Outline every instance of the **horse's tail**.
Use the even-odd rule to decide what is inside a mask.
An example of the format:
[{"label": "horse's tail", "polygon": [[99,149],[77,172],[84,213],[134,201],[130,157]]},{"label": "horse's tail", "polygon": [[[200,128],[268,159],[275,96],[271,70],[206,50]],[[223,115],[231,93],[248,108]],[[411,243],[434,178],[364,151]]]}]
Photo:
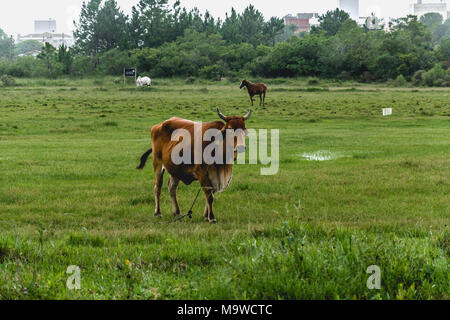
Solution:
[{"label": "horse's tail", "polygon": [[148,159],[148,158],[152,152],[152,149],[148,150],[146,153],[145,152],[142,156],[140,160],[140,165],[135,169],[139,170],[142,170],[145,166]]}]

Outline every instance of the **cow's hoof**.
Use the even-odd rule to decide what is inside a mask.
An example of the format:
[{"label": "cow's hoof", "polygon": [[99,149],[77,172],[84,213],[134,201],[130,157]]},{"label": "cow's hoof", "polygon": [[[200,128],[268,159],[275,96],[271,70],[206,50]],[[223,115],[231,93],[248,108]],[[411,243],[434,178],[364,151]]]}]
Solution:
[{"label": "cow's hoof", "polygon": [[212,224],[216,224],[217,223],[216,219],[213,219],[208,221],[210,222],[208,223]]},{"label": "cow's hoof", "polygon": [[179,217],[182,215],[179,213],[173,213],[174,217]]},{"label": "cow's hoof", "polygon": [[158,217],[161,218],[162,216],[161,212],[156,212],[154,215],[154,217]]}]

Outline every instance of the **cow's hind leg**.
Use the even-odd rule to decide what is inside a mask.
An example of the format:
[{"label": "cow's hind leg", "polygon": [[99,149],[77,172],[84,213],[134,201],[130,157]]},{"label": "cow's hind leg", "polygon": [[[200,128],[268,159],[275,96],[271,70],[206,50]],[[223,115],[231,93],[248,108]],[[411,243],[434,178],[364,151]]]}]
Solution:
[{"label": "cow's hind leg", "polygon": [[203,214],[205,221],[209,221],[209,205],[207,200],[206,202],[204,213],[204,216]]},{"label": "cow's hind leg", "polygon": [[154,188],[155,194],[155,214],[153,214],[157,217],[161,216],[160,203],[160,199],[161,191],[163,183],[164,169],[162,165],[163,164],[156,164],[154,165],[155,175],[155,184]]},{"label": "cow's hind leg", "polygon": [[171,176],[168,183],[169,192],[171,197],[173,209],[174,216],[179,216],[180,214],[180,210],[177,199],[177,189],[179,185],[180,180]]},{"label": "cow's hind leg", "polygon": [[217,222],[214,215],[213,210],[214,192],[210,189],[205,190],[204,188],[204,194],[205,192],[207,210],[208,210],[207,216],[208,220],[211,224],[215,224]]},{"label": "cow's hind leg", "polygon": [[215,225],[216,221],[213,211],[214,191],[214,190],[207,176],[206,175],[202,175],[198,178],[200,183],[206,199],[206,205],[204,215],[205,219],[211,223]]}]

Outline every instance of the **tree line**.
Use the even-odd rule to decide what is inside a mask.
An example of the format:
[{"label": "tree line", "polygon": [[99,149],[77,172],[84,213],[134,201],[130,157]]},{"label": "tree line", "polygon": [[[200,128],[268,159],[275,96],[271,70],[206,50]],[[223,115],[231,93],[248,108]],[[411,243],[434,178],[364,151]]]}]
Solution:
[{"label": "tree line", "polygon": [[[189,10],[182,8],[179,0],[170,6],[168,0],[140,0],[127,17],[114,0],[91,0],[83,3],[79,19],[75,22],[75,45],[70,49],[64,46],[56,49],[49,44],[44,46],[36,60],[30,57],[16,57],[18,49],[13,40],[0,31],[0,73],[18,77],[48,76],[55,77],[62,75],[78,76],[99,75],[120,75],[125,67],[137,66],[139,73],[155,77],[200,77],[209,79],[236,78],[245,76],[262,77],[290,77],[309,76],[357,80],[369,82],[393,79],[400,81],[411,80],[419,84],[450,86],[450,19],[445,22],[439,14],[426,14],[419,19],[415,16],[408,16],[395,21],[388,32],[376,28],[360,27],[343,11],[336,9],[319,17],[320,24],[309,32],[295,33],[295,26],[285,26],[283,20],[275,17],[266,20],[259,10],[250,4],[241,14],[232,9],[223,20],[214,18],[208,12],[202,13],[197,9]],[[21,43],[22,50],[32,47],[32,43]]]}]

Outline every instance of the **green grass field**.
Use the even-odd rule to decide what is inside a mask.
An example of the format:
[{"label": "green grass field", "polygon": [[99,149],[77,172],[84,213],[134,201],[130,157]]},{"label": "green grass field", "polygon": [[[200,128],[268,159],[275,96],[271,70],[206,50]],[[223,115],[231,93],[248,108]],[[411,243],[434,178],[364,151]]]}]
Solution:
[{"label": "green grass field", "polygon": [[[194,206],[194,217],[174,224],[166,177],[162,198],[163,219],[154,218],[153,173],[150,165],[144,172],[135,170],[139,158],[150,146],[149,129],[154,125],[173,116],[206,121],[218,120],[214,107],[219,106],[225,114],[244,115],[251,106],[247,93],[238,89],[239,83],[222,82],[186,84],[180,80],[154,80],[154,88],[143,89],[113,84],[113,80],[23,80],[18,87],[0,88],[0,299],[449,299],[450,289],[450,89],[420,89],[325,83],[323,87],[311,88],[302,80],[268,79],[269,91],[265,108],[256,107],[246,127],[257,129],[280,129],[280,170],[276,176],[260,176],[261,165],[240,165],[235,167],[231,186],[215,200],[216,226],[203,222],[203,198]],[[198,189],[198,183],[179,187],[179,201],[183,211],[188,210]],[[381,290],[368,290],[366,283],[370,275],[366,271],[371,264],[381,268]],[[81,290],[69,290],[66,284],[70,264],[81,268]],[[302,156],[318,151],[331,152],[339,156],[331,161],[308,161]],[[393,116],[382,117],[381,108],[393,108]]]}]

